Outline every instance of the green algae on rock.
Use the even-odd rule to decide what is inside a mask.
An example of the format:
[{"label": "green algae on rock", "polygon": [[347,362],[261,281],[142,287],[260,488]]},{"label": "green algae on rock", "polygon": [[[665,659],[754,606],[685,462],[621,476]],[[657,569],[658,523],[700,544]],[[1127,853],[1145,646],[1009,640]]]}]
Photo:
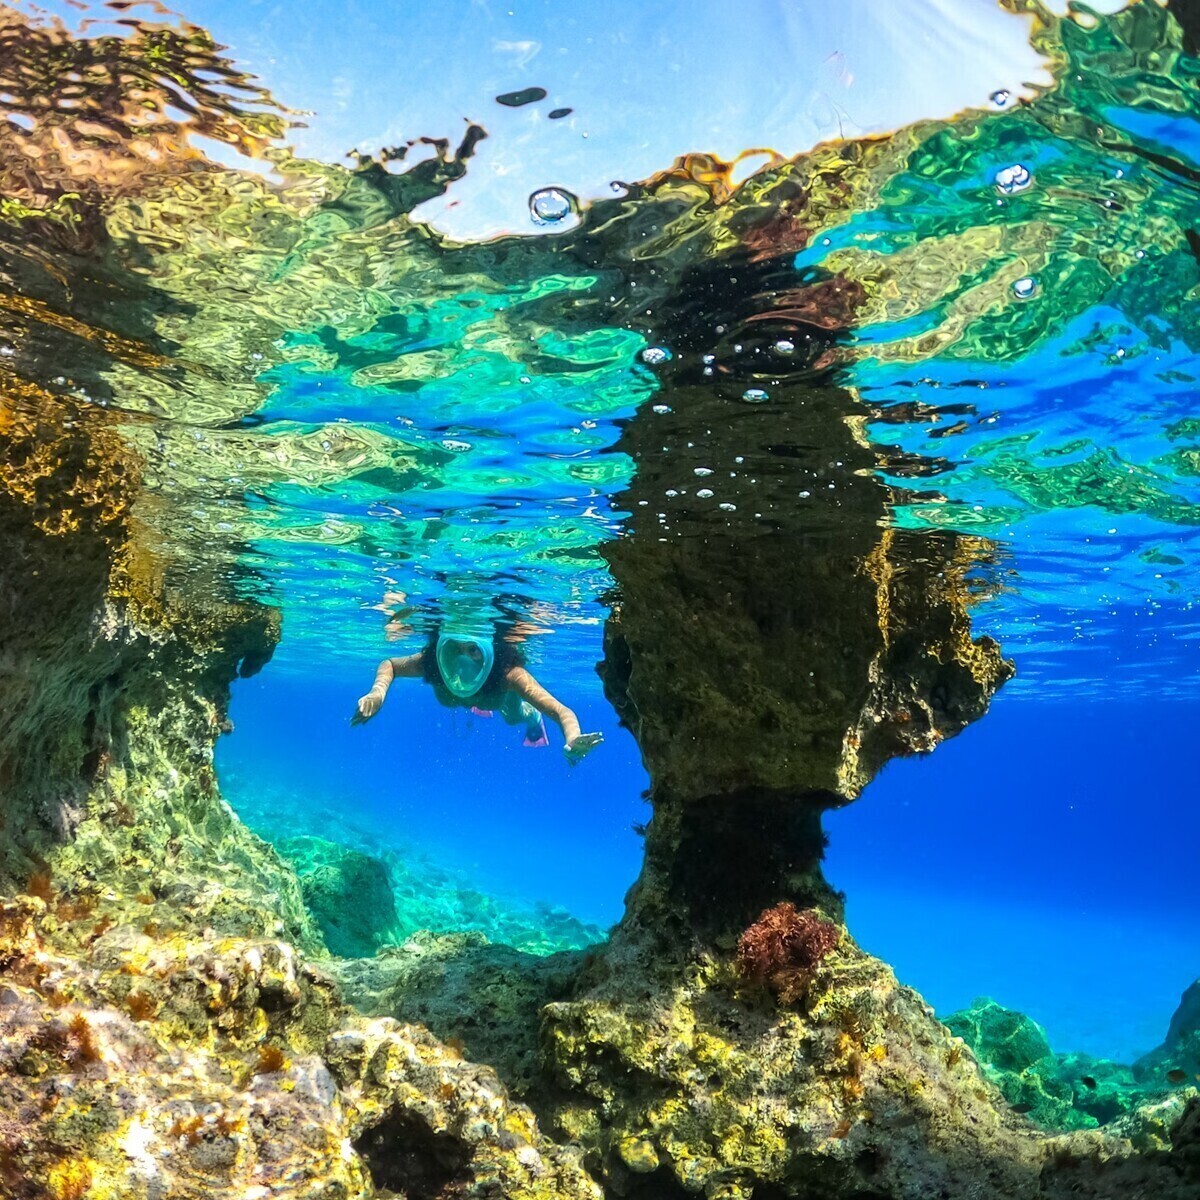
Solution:
[{"label": "green algae on rock", "polygon": [[1093,1129],[1105,1125],[1134,1140],[1153,1140],[1153,1128],[1161,1123],[1161,1112],[1182,1109],[1196,1090],[1188,1085],[1197,1081],[1181,1068],[1174,1067],[1183,1078],[1173,1083],[1168,1077],[1171,1065],[1188,1062],[1183,1030],[1189,1015],[1189,1000],[1186,993],[1163,1045],[1131,1066],[1100,1059],[1081,1053],[1054,1053],[1043,1030],[1026,1015],[1005,1008],[986,997],[977,999],[969,1008],[946,1016],[944,1024],[970,1047],[988,1076],[999,1088],[1005,1099],[1036,1123],[1055,1130]]},{"label": "green algae on rock", "polygon": [[306,906],[318,922],[326,945],[332,954],[344,957],[369,956],[395,935],[397,918],[393,894],[386,866],[379,860],[354,849],[314,837],[303,837],[275,843],[281,854],[290,861],[299,876]]}]

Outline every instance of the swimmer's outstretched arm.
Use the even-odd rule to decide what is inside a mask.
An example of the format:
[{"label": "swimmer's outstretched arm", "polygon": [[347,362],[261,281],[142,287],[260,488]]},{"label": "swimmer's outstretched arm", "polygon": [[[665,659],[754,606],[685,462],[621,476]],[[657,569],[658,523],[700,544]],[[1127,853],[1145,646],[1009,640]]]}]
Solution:
[{"label": "swimmer's outstretched arm", "polygon": [[513,667],[506,674],[506,682],[510,688],[545,716],[549,717],[558,724],[564,734],[564,749],[572,766],[603,740],[601,733],[582,733],[578,719],[573,710],[559,701],[550,693],[523,667]]},{"label": "swimmer's outstretched arm", "polygon": [[417,677],[423,674],[422,663],[423,654],[419,652],[405,657],[383,659],[379,665],[373,686],[370,691],[358,700],[356,709],[351,718],[351,725],[361,724],[372,718],[380,709],[393,680],[398,677]]}]

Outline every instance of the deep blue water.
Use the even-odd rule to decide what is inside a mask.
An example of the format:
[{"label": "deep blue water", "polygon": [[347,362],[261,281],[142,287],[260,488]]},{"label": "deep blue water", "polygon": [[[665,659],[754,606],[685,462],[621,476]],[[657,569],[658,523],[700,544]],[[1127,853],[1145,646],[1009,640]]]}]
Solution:
[{"label": "deep blue water", "polygon": [[236,808],[241,797],[276,799],[283,812],[309,808],[315,830],[335,840],[342,823],[403,848],[413,843],[447,865],[464,869],[478,888],[523,902],[561,905],[583,920],[609,926],[621,916],[623,894],[640,869],[641,841],[631,826],[649,819],[649,805],[641,798],[647,782],[633,738],[619,727],[595,677],[582,674],[573,662],[558,670],[537,668],[538,679],[577,711],[585,731],[601,730],[606,742],[575,768],[567,765],[556,730],[549,725],[550,747],[525,748],[521,729],[508,726],[498,715],[488,718],[440,706],[429,687],[416,680],[397,680],[379,716],[355,729],[347,723],[358,697],[372,685],[376,661],[366,660],[359,671],[340,666],[327,674],[272,670],[236,685],[231,713],[236,730],[219,744],[218,765],[224,789]]},{"label": "deep blue water", "polygon": [[1054,1047],[1128,1061],[1160,1042],[1181,993],[1200,971],[1200,901],[1195,888],[1195,851],[1200,835],[1192,753],[1200,705],[1129,701],[1046,702],[1018,690],[998,697],[988,715],[927,757],[891,763],[858,802],[826,818],[831,837],[826,873],[848,895],[847,923],[863,947],[885,958],[943,1014],[986,994],[1044,1024]]},{"label": "deep blue water", "polygon": [[[846,893],[850,932],[945,1015],[986,994],[1039,1020],[1056,1047],[1128,1061],[1157,1044],[1182,991],[1200,970],[1200,902],[1194,886],[1194,853],[1200,839],[1190,748],[1200,706],[1136,701],[1045,701],[1026,688],[1000,694],[989,715],[929,756],[890,764],[859,801],[829,816],[828,878]],[[578,711],[585,729],[602,729],[606,742],[574,770],[556,747],[530,750],[504,721],[443,708],[420,681],[397,681],[379,717],[360,729],[347,724],[355,699],[370,685],[375,664],[296,667],[286,653],[259,676],[236,684],[232,713],[236,731],[219,744],[218,769],[234,807],[252,796],[336,839],[342,826],[425,853],[468,876],[479,888],[525,904],[545,901],[602,926],[615,922],[641,862],[641,840],[632,827],[650,816],[642,794],[647,782],[634,741],[617,725],[590,667],[600,653],[542,656],[538,676]]]}]

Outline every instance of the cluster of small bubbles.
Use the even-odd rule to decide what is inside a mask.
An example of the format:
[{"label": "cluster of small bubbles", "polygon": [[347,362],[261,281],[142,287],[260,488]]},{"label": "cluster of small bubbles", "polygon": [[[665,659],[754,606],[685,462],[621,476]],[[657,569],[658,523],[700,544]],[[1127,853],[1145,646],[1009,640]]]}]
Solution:
[{"label": "cluster of small bubbles", "polygon": [[794,352],[795,348],[794,343],[786,339],[780,339],[775,342],[773,347],[775,351],[781,354],[790,354]]},{"label": "cluster of small bubbles", "polygon": [[0,355],[7,357],[15,354],[15,349],[10,345],[0,346]]},{"label": "cluster of small bubbles", "polygon": [[712,475],[713,471],[706,467],[698,467],[694,468],[694,475],[701,477]]},{"label": "cluster of small bubbles", "polygon": [[453,439],[443,439],[441,445],[447,450],[456,453],[463,453],[472,449],[471,444],[465,441]]},{"label": "cluster of small bubbles", "polygon": [[711,489],[703,488],[697,491],[696,494],[697,498],[704,499],[712,498],[714,494]]},{"label": "cluster of small bubbles", "polygon": [[660,415],[670,413],[672,410],[670,406],[665,404],[656,404],[651,407],[653,412]]},{"label": "cluster of small bubbles", "polygon": [[531,194],[529,201],[530,214],[534,223],[543,226],[557,224],[575,212],[576,202],[572,194],[560,188],[549,187],[538,190]]},{"label": "cluster of small bubbles", "polygon": [[1015,281],[1012,285],[1012,291],[1017,298],[1023,300],[1031,298],[1037,290],[1038,285],[1036,280],[1032,277],[1026,276]]},{"label": "cluster of small bubbles", "polygon": [[519,383],[523,385],[527,385],[531,383],[531,377],[527,375],[521,375],[519,378]]},{"label": "cluster of small bubbles", "polygon": [[640,356],[642,361],[649,365],[658,365],[670,360],[672,356],[671,352],[666,348],[658,346],[653,346],[643,349]]},{"label": "cluster of small bubbles", "polygon": [[769,401],[769,395],[766,390],[759,388],[749,388],[744,391],[742,395],[742,400],[748,403],[763,403]]},{"label": "cluster of small bubbles", "polygon": [[999,89],[991,94],[990,99],[991,103],[999,108],[1003,108],[1007,106],[1011,99],[1011,93],[1006,89]]},{"label": "cluster of small bubbles", "polygon": [[1008,195],[1016,194],[1026,190],[1033,185],[1033,177],[1030,171],[1023,165],[1018,163],[1000,170],[995,177],[995,186],[1002,193]]}]

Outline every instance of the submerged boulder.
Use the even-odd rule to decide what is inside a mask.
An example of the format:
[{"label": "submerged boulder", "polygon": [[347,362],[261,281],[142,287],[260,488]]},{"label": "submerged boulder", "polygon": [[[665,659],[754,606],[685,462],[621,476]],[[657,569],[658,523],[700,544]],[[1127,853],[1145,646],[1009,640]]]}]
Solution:
[{"label": "submerged boulder", "polygon": [[316,920],[330,952],[341,957],[365,957],[374,954],[379,947],[395,939],[398,921],[390,877],[385,862],[356,849],[317,837],[296,837],[278,844],[279,851],[291,862],[299,877],[306,905]]},{"label": "submerged boulder", "polygon": [[975,1000],[969,1008],[949,1015],[944,1020],[944,1025],[967,1043],[981,1061],[1005,1072],[1022,1072],[1051,1059],[1051,1045],[1042,1027],[1026,1015],[1004,1007],[991,998],[982,997]]}]

